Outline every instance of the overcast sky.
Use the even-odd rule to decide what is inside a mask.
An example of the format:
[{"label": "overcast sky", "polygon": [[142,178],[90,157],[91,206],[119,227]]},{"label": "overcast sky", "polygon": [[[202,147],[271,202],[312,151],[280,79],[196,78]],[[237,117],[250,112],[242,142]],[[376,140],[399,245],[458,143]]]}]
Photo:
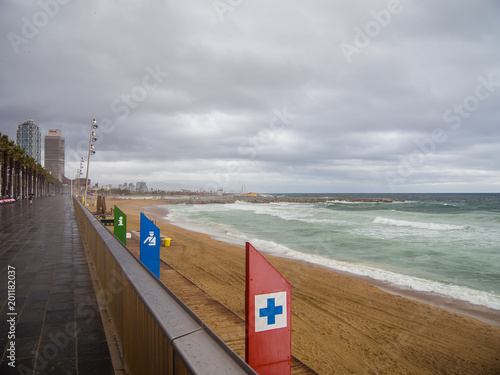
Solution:
[{"label": "overcast sky", "polygon": [[48,129],[61,129],[66,141],[66,176],[74,179],[81,155],[86,161],[92,112],[99,124],[96,154],[91,157],[89,178],[101,185],[146,181],[149,187],[239,191],[280,192],[500,192],[500,1],[424,1],[238,0],[208,0],[186,1],[152,0],[109,2],[93,0],[50,0],[34,1],[4,0],[0,2],[1,55],[0,84],[1,132],[15,139],[15,126],[32,118],[46,135]]}]

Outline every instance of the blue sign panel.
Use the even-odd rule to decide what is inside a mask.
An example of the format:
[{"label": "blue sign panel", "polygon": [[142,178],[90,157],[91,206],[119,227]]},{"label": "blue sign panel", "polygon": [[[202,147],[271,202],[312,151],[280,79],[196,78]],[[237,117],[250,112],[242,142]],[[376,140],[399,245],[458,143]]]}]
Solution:
[{"label": "blue sign panel", "polygon": [[160,232],[158,227],[141,212],[140,229],[140,260],[149,270],[159,278],[160,276]]}]

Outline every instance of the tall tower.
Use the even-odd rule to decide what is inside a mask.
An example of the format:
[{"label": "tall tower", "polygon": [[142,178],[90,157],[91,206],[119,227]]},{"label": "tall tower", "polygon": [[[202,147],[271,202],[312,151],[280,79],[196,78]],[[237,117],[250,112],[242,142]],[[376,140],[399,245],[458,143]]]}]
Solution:
[{"label": "tall tower", "polygon": [[65,158],[65,140],[60,130],[49,130],[47,135],[45,135],[45,161],[44,168],[51,172],[52,176],[61,181],[62,181],[62,176],[64,176]]},{"label": "tall tower", "polygon": [[27,154],[35,159],[37,163],[41,164],[41,153],[42,143],[41,132],[40,128],[36,125],[32,119],[27,119],[24,123],[17,125],[16,136],[16,144],[25,150]]}]

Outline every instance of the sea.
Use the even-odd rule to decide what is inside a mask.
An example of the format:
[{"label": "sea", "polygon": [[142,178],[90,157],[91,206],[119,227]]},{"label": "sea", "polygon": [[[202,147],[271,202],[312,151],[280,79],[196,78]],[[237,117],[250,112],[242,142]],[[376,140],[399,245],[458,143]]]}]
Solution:
[{"label": "sea", "polygon": [[243,200],[228,204],[184,204],[167,206],[169,213],[166,220],[184,228],[208,234],[216,239],[240,245],[248,241],[261,252],[308,262],[332,269],[370,278],[404,289],[442,296],[493,309],[500,310],[500,194],[274,194],[274,196],[297,197],[334,197],[354,199],[365,198],[384,198],[399,200],[391,203],[376,202],[328,201],[324,203],[250,203]]}]

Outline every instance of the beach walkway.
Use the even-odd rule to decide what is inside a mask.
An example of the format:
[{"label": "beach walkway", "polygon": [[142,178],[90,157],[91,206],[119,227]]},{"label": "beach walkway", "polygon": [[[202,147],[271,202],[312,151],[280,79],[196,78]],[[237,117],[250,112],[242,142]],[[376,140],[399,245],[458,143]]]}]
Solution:
[{"label": "beach walkway", "polygon": [[32,205],[25,201],[0,205],[0,312],[0,374],[114,374],[111,358],[93,286],[72,203],[67,195],[35,199]]}]

